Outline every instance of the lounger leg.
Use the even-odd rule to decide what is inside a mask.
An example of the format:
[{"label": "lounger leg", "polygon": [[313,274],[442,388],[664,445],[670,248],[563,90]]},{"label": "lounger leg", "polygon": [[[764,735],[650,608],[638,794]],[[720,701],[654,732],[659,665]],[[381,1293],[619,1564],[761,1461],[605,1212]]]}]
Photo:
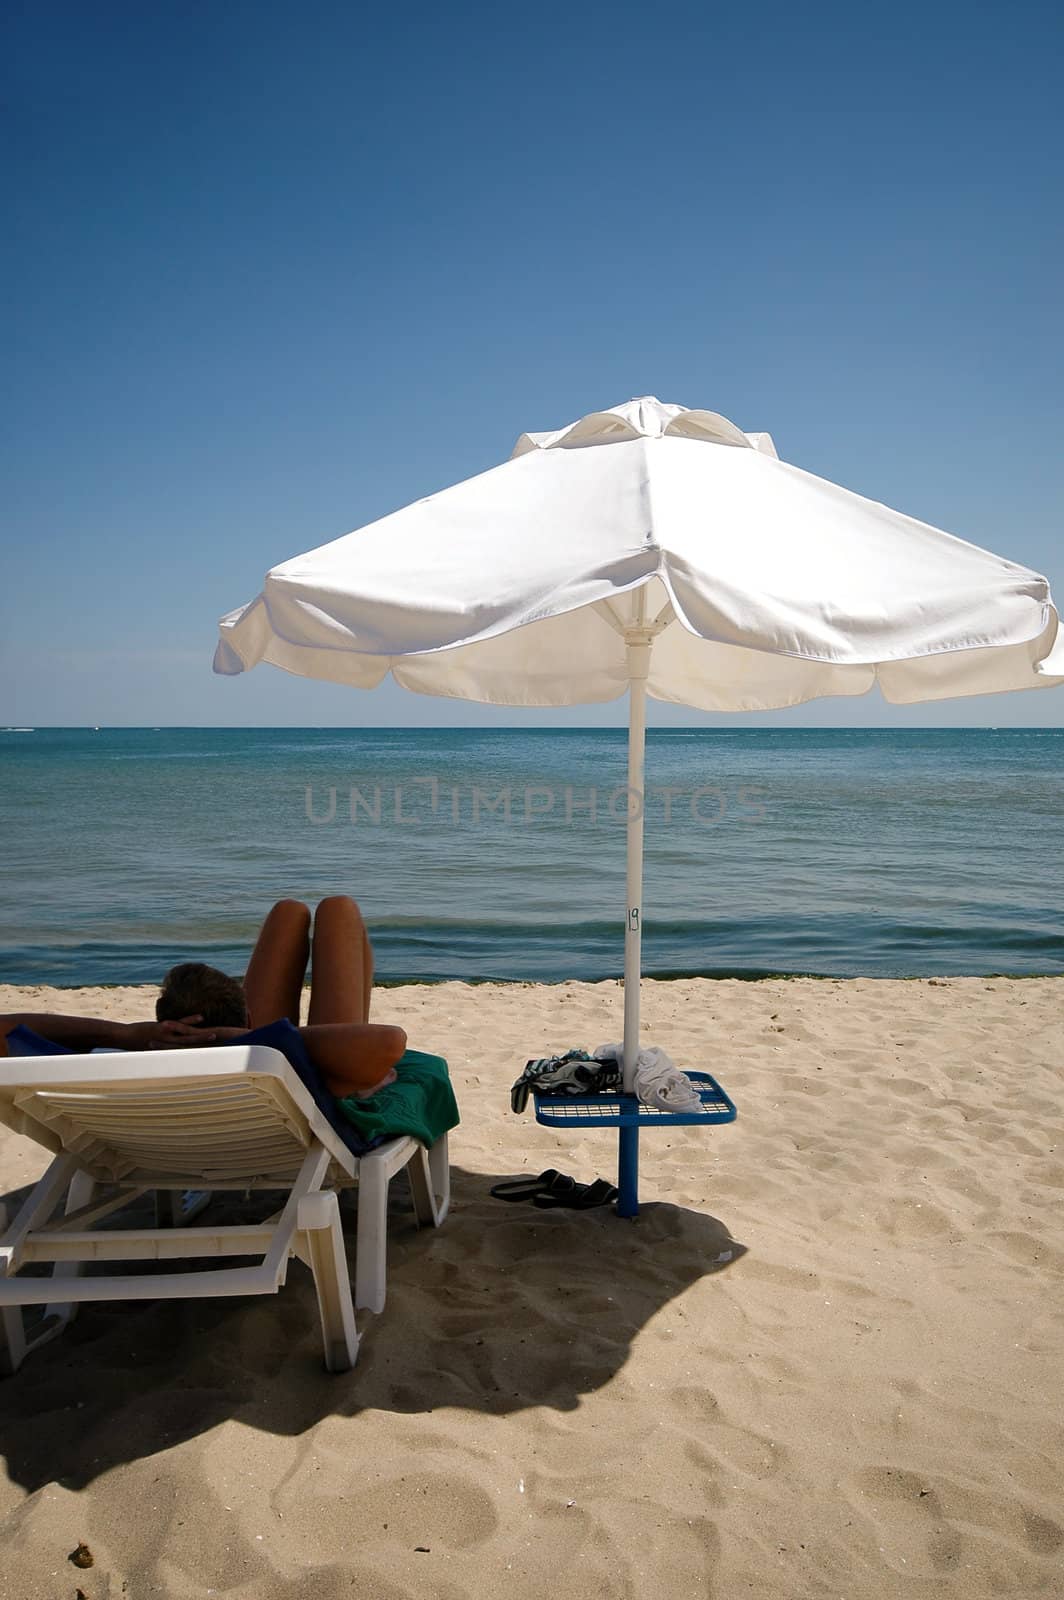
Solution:
[{"label": "lounger leg", "polygon": [[450,1202],[450,1178],[448,1136],[445,1132],[428,1150],[427,1159],[435,1202],[435,1225],[440,1226],[448,1214]]},{"label": "lounger leg", "polygon": [[446,1216],[449,1205],[450,1176],[446,1134],[428,1150],[419,1146],[417,1153],[407,1165],[416,1218],[419,1226],[439,1226]]},{"label": "lounger leg", "polygon": [[[17,1271],[21,1244],[37,1222],[47,1220],[64,1192],[68,1191],[67,1210],[73,1209],[70,1193],[84,1176],[79,1170],[74,1156],[66,1152],[55,1158],[9,1225],[6,1205],[0,1204],[0,1276]],[[0,1373],[9,1375],[15,1372],[27,1354],[62,1330],[67,1318],[46,1320],[44,1328],[27,1341],[21,1306],[0,1307]]]},{"label": "lounger leg", "polygon": [[418,1227],[434,1225],[436,1221],[436,1208],[426,1150],[420,1143],[405,1169],[409,1179],[415,1216]]},{"label": "lounger leg", "polygon": [[332,1372],[346,1371],[353,1367],[357,1358],[359,1340],[356,1327],[337,1196],[332,1190],[309,1195],[300,1200],[298,1210],[298,1228],[304,1236],[317,1294],[321,1322],[326,1369]]},{"label": "lounger leg", "polygon": [[357,1309],[366,1309],[378,1314],[384,1310],[386,1292],[387,1202],[389,1181],[385,1167],[371,1155],[360,1160],[356,1248],[356,1281],[355,1304]]},{"label": "lounger leg", "polygon": [[[85,1171],[77,1171],[71,1179],[64,1208],[64,1215],[69,1215],[80,1208],[91,1203],[96,1186],[94,1180]],[[45,1318],[59,1318],[61,1326],[66,1326],[76,1316],[77,1306],[72,1303],[55,1302],[45,1306]],[[84,1263],[77,1261],[55,1263],[52,1273],[54,1280],[80,1275]]]},{"label": "lounger leg", "polygon": [[[0,1375],[12,1375],[19,1367],[26,1354],[26,1342],[22,1307],[17,1306],[0,1308]],[[6,1206],[0,1202],[0,1237],[6,1232],[8,1219]]]}]

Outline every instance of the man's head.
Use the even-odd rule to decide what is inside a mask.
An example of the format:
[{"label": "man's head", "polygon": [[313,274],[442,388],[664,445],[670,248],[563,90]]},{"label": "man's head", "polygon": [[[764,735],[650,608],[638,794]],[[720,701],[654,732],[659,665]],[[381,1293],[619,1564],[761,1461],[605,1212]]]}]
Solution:
[{"label": "man's head", "polygon": [[204,963],[189,962],[176,965],[166,974],[156,1005],[157,1021],[179,1020],[191,1016],[200,1016],[205,1027],[248,1027],[248,1014],[244,991],[239,981]]}]

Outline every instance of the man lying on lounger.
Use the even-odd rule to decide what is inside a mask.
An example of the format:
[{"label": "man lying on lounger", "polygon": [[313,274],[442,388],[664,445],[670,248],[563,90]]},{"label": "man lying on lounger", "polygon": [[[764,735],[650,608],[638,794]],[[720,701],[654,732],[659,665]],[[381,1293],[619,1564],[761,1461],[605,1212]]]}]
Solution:
[{"label": "man lying on lounger", "polygon": [[285,1018],[292,1024],[331,1094],[338,1098],[371,1096],[396,1080],[396,1066],[404,1056],[407,1036],[401,1027],[368,1023],[373,971],[372,948],[359,908],[348,896],[323,899],[314,916],[312,978],[308,1025],[299,1027],[301,993],[311,949],[311,914],[307,906],[291,899],[275,903],[262,925],[243,984],[206,964],[185,962],[167,973],[156,1006],[156,1020],[130,1023],[53,1014],[23,1013],[0,1016],[0,1056],[8,1055],[7,1035],[20,1026],[54,1045],[82,1053],[98,1047],[127,1050],[194,1048],[231,1042]]}]

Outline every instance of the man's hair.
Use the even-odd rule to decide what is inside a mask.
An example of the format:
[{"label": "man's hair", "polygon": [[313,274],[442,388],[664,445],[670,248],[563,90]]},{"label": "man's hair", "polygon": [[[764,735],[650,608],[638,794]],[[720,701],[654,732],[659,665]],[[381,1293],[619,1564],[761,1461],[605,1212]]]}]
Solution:
[{"label": "man's hair", "polygon": [[200,1016],[204,1026],[222,1027],[227,1026],[246,1027],[248,1023],[247,1003],[242,985],[239,981],[204,963],[190,962],[174,966],[165,976],[160,994],[156,1003],[156,1016],[158,1021],[179,1020],[188,1016]]}]

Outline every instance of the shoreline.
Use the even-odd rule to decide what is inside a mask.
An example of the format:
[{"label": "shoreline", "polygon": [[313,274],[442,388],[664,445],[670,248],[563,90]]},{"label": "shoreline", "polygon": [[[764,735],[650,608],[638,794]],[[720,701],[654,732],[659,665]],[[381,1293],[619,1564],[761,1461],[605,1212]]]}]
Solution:
[{"label": "shoreline", "polygon": [[[683,971],[642,974],[641,985],[693,982],[716,983],[736,983],[754,986],[765,983],[848,984],[852,983],[949,985],[971,983],[1023,983],[1064,980],[1064,972],[913,973],[887,974],[850,973],[844,974],[798,971],[713,969],[708,971]],[[623,978],[617,974],[596,978],[563,978],[439,977],[390,978],[374,977],[374,991],[399,991],[422,988],[432,990],[454,984],[469,988],[532,989],[554,990],[574,985],[590,988],[623,987]],[[128,983],[110,981],[61,983],[45,978],[39,980],[17,981],[0,980],[0,1006],[5,994],[35,993],[45,990],[59,994],[127,992],[133,990],[157,990],[158,983],[139,981]]]}]

